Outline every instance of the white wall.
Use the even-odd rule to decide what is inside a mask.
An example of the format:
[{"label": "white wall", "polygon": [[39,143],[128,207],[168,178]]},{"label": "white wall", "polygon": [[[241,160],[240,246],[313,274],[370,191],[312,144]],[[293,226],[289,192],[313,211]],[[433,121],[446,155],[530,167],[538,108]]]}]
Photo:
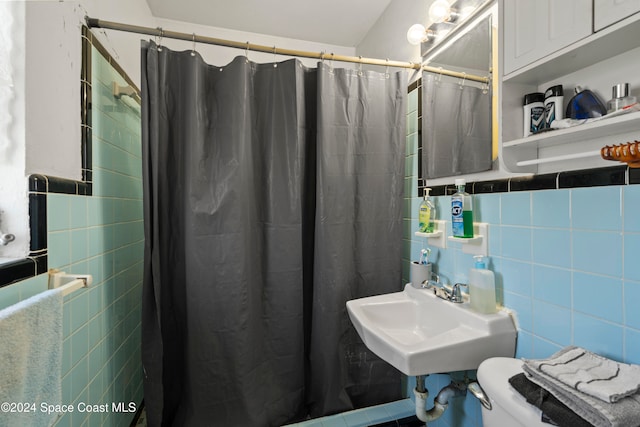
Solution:
[{"label": "white wall", "polygon": [[[80,118],[81,29],[86,15],[95,16],[108,20],[133,20],[138,25],[156,26],[145,0],[111,0],[107,2],[94,0],[80,2],[56,2],[48,1],[26,2],[26,170],[26,176],[36,173],[77,180],[81,179]],[[99,39],[132,77],[139,79],[139,54],[137,37],[130,34],[114,34],[98,31]]]},{"label": "white wall", "polygon": [[25,17],[24,3],[12,2],[0,2],[0,14],[2,22],[2,46],[0,46],[0,63],[2,67],[0,73],[0,232],[15,234],[17,240],[7,246],[0,246],[0,264],[3,257],[19,257],[28,252],[28,214],[27,183],[24,178],[25,164],[25,84],[24,77],[25,65],[23,32]]},{"label": "white wall", "polygon": [[[407,40],[406,33],[410,26],[417,23],[427,25],[428,17],[428,9],[433,0],[392,0],[387,8],[362,41],[357,45],[356,54],[366,57],[421,63],[420,46],[411,45]],[[408,70],[409,82],[419,77],[420,73]],[[376,67],[378,71],[382,67]]]},{"label": "white wall", "polygon": [[80,87],[78,83],[81,67],[80,47],[81,41],[77,35],[79,26],[75,6],[69,3],[37,2],[26,2],[26,84],[25,129],[26,151],[26,174],[38,173],[80,180],[81,176],[80,141]]}]

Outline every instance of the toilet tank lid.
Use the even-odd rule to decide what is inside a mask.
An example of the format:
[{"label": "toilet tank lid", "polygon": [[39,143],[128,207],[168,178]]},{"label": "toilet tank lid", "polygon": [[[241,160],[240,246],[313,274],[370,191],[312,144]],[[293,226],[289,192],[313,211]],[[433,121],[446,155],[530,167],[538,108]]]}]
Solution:
[{"label": "toilet tank lid", "polygon": [[542,423],[541,418],[541,411],[534,406],[527,403],[525,398],[518,393],[508,382],[509,378],[523,372],[522,367],[523,362],[518,359],[502,357],[495,357],[483,361],[478,368],[477,375],[478,381],[481,386],[491,401],[492,405],[501,407],[503,411],[507,412],[513,419],[524,420],[522,425],[531,426],[548,426],[549,424]]},{"label": "toilet tank lid", "polygon": [[522,367],[523,362],[519,359],[503,357],[495,357],[484,360],[479,366],[477,372],[478,381],[487,394],[495,394],[506,388],[510,388],[508,381],[512,376],[523,372]]}]

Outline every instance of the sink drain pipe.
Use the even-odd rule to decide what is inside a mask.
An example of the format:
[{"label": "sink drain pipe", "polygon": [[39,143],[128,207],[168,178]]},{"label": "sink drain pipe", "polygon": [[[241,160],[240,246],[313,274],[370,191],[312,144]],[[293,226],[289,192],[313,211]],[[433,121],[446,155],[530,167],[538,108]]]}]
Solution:
[{"label": "sink drain pipe", "polygon": [[416,415],[419,420],[425,423],[439,419],[448,407],[449,399],[453,397],[465,396],[467,388],[465,383],[453,382],[441,389],[434,400],[434,407],[426,411],[426,403],[428,396],[428,391],[425,386],[425,381],[426,375],[416,376],[416,387],[414,391],[416,407]]}]

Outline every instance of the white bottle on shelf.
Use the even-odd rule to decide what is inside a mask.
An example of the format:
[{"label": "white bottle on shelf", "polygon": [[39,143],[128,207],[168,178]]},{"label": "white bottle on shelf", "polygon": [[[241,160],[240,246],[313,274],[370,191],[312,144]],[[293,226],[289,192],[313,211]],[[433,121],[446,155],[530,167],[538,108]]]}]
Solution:
[{"label": "white bottle on shelf", "polygon": [[493,272],[487,269],[485,262],[482,255],[474,256],[475,262],[475,267],[470,270],[469,277],[469,290],[470,304],[472,309],[480,313],[489,314],[497,312],[495,285],[495,277]]}]

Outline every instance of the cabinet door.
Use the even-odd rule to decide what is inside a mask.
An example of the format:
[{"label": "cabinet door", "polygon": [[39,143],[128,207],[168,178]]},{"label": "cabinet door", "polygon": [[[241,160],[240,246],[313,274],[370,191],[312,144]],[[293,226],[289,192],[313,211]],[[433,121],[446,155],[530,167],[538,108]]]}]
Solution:
[{"label": "cabinet door", "polygon": [[598,31],[614,23],[640,11],[640,0],[594,0],[594,30]]},{"label": "cabinet door", "polygon": [[507,74],[544,57],[585,37],[592,33],[592,19],[593,7],[592,0],[504,0],[504,16],[503,20],[504,38],[504,73]]}]

